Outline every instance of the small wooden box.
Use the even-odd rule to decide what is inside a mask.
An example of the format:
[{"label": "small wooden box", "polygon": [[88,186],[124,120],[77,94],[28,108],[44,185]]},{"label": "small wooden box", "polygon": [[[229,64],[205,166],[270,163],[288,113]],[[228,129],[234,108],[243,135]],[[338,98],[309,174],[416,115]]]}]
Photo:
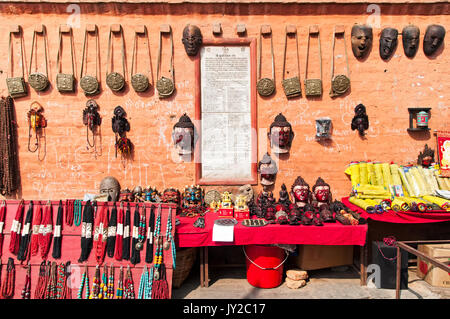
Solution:
[{"label": "small wooden box", "polygon": [[233,218],[234,216],[234,209],[232,208],[220,208],[218,211],[218,217],[223,218]]},{"label": "small wooden box", "polygon": [[235,211],[234,212],[234,218],[238,220],[250,219],[250,215],[249,210],[237,210]]}]

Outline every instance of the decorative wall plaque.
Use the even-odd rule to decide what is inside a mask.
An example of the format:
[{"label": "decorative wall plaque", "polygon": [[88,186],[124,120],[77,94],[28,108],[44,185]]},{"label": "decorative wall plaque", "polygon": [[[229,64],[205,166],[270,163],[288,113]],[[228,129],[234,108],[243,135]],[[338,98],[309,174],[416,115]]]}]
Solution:
[{"label": "decorative wall plaque", "polygon": [[256,120],[255,55],[256,41],[247,39],[234,39],[215,42],[205,42],[196,61],[197,65],[197,87],[196,120],[201,121],[200,135],[196,150],[196,183],[205,185],[229,185],[252,184],[257,183],[256,164]]},{"label": "decorative wall plaque", "polygon": [[[151,74],[150,65],[150,57],[149,53],[150,51],[150,47],[147,29],[144,25],[140,30],[136,30],[135,33],[133,48],[131,70],[131,82],[132,86],[136,92],[144,92],[150,87],[150,83],[147,74]],[[148,69],[146,72],[139,73],[135,73],[135,67],[137,67],[137,62],[138,48],[137,50],[138,42],[138,35],[142,35],[145,39],[147,43],[147,50],[146,52],[149,60]],[[153,83],[153,78],[152,81]]]},{"label": "decorative wall plaque", "polygon": [[[334,30],[333,37],[332,52],[331,75],[331,89],[329,93],[330,97],[334,97],[339,96],[345,93],[350,87],[350,73],[348,60],[347,47],[345,41],[345,32],[342,26],[336,26]],[[344,49],[346,64],[347,74],[342,74],[334,75],[334,57],[335,59],[334,53],[335,49],[336,35],[341,35],[344,42]]]},{"label": "decorative wall plaque", "polygon": [[[290,28],[286,27],[285,38],[285,42],[283,60],[283,75],[282,84],[285,94],[287,98],[291,98],[301,96],[300,72],[299,56],[298,49],[298,38],[296,28],[290,32]],[[295,36],[295,46],[297,69],[297,75],[287,78],[285,78],[286,68],[287,43],[288,40],[288,35]]]},{"label": "decorative wall plaque", "polygon": [[[82,61],[81,65],[80,82],[80,86],[83,90],[86,95],[94,95],[100,93],[100,85],[98,80],[99,50],[98,52],[99,45],[98,40],[99,42],[98,29],[95,24],[93,27],[89,26],[86,27],[85,32],[83,47]],[[95,75],[83,75],[86,62],[86,74],[87,72],[87,59],[88,61],[87,55],[88,51],[87,50],[88,34],[94,32],[95,40]]]},{"label": "decorative wall plaque", "polygon": [[[56,82],[58,91],[63,92],[73,92],[75,88],[75,80],[74,76],[75,72],[74,67],[73,41],[73,37],[72,28],[68,27],[60,26],[59,31],[59,40],[57,60],[58,69],[58,73],[56,78]],[[63,34],[67,34],[69,35],[70,47],[71,64],[72,68],[72,73],[63,73],[62,68],[62,62]]]},{"label": "decorative wall plaque", "polygon": [[[156,88],[159,94],[159,97],[162,98],[170,97],[174,93],[175,89],[174,78],[174,70],[173,39],[171,27],[169,25],[165,25],[161,27],[159,35],[158,61],[157,68],[157,77]],[[161,71],[162,49],[162,33],[168,33],[170,38],[170,54],[171,58],[170,65],[170,78],[160,75]]]},{"label": "decorative wall plaque", "polygon": [[[31,87],[33,87],[37,91],[43,91],[49,86],[48,73],[47,48],[46,29],[44,25],[43,25],[36,28],[33,32],[32,44],[30,61],[28,81]],[[45,74],[38,71],[38,57],[39,55],[37,51],[37,35],[42,35],[44,54]],[[35,62],[35,69],[32,73],[32,66],[34,60]],[[35,53],[36,57],[34,59],[33,57]]]},{"label": "decorative wall plaque", "polygon": [[[306,96],[322,96],[322,65],[321,48],[320,35],[318,26],[314,26],[309,28],[307,47],[306,59],[305,74],[305,86]],[[311,35],[317,35],[318,43],[318,54],[320,70],[320,79],[308,79],[308,67],[309,57],[310,39]]]},{"label": "decorative wall plaque", "polygon": [[[274,61],[273,40],[272,36],[271,31],[267,30],[263,33],[263,25],[260,31],[259,44],[258,67],[258,74],[257,89],[259,94],[266,97],[272,95],[275,91],[275,78]],[[270,36],[271,52],[271,65],[272,71],[271,78],[262,78],[261,71],[262,65],[262,41],[263,35]]]},{"label": "decorative wall plaque", "polygon": [[[106,77],[106,82],[109,88],[113,91],[117,92],[123,89],[125,85],[125,63],[126,65],[125,58],[125,43],[122,26],[120,25],[115,28],[111,26],[109,34],[108,51]],[[119,33],[121,38],[122,44],[121,49],[122,71],[123,73],[121,74],[118,72],[110,70],[113,64],[113,56],[112,52],[113,48],[113,33]]]},{"label": "decorative wall plaque", "polygon": [[[10,67],[10,72],[7,77],[6,80],[9,95],[14,98],[22,97],[27,95],[27,88],[25,83],[24,74],[23,37],[22,28],[18,25],[11,28],[9,35],[8,60],[8,64]],[[22,68],[22,72],[21,76],[14,77],[14,65],[12,57],[13,53],[13,45],[12,40],[13,34],[18,34],[20,37],[20,63]]]}]

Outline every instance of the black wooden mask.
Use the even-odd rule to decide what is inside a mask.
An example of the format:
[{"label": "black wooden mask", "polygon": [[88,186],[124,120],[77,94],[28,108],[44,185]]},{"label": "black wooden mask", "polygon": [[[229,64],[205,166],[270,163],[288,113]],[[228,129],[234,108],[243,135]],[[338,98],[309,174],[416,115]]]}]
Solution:
[{"label": "black wooden mask", "polygon": [[380,44],[379,49],[380,57],[384,60],[386,60],[390,58],[395,51],[398,41],[398,30],[393,28],[386,28],[382,30],[380,37]]},{"label": "black wooden mask", "polygon": [[366,131],[369,127],[369,122],[368,117],[366,113],[366,109],[364,105],[362,104],[358,104],[355,108],[355,115],[353,119],[352,118],[351,129],[354,130],[358,130],[359,134],[362,136],[366,135],[365,134],[365,129]]}]

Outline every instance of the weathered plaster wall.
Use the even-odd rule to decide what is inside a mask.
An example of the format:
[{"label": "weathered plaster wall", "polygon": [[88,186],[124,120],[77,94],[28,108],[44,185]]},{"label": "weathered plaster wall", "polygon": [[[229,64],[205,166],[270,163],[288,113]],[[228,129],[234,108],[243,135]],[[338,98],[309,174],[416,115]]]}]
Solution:
[{"label": "weathered plaster wall", "polygon": [[[24,31],[26,60],[29,64],[32,34],[35,24],[47,25],[49,49],[49,75],[53,86],[48,91],[38,94],[31,87],[29,96],[15,100],[15,105],[18,119],[22,184],[22,197],[29,199],[45,198],[58,199],[82,197],[84,193],[95,193],[102,178],[107,175],[115,175],[124,187],[155,185],[161,190],[169,186],[181,188],[194,182],[194,163],[176,162],[171,141],[172,127],[184,112],[194,118],[194,62],[187,57],[181,42],[182,30],[187,23],[199,25],[205,38],[212,37],[212,23],[221,21],[224,38],[236,37],[235,29],[236,23],[246,23],[249,37],[258,37],[260,24],[271,24],[274,38],[277,93],[269,98],[258,98],[259,159],[265,153],[267,145],[266,130],[277,114],[281,111],[293,125],[295,135],[289,159],[279,160],[279,171],[275,188],[276,196],[282,182],[290,187],[297,175],[303,176],[311,186],[320,175],[331,185],[335,199],[347,195],[351,185],[343,171],[351,160],[393,161],[401,164],[415,161],[426,142],[435,148],[433,133],[410,134],[405,130],[409,127],[407,107],[432,107],[429,125],[433,129],[447,129],[450,123],[449,98],[449,35],[445,40],[442,50],[433,58],[427,58],[422,51],[423,37],[427,25],[434,23],[442,24],[448,31],[450,23],[448,3],[379,5],[381,15],[378,20],[367,4],[171,4],[79,4],[80,14],[68,4],[36,4],[2,3],[0,7],[1,26],[0,79],[1,94],[6,95],[8,31],[10,25],[20,24]],[[159,25],[166,23],[172,25],[175,47],[176,94],[171,99],[161,100],[153,92],[137,95],[129,85],[123,93],[112,93],[105,84],[106,60],[109,26],[118,23],[123,26],[126,37],[128,80],[131,62],[131,51],[135,25],[145,24],[149,31],[153,74],[156,75],[156,65]],[[85,24],[96,23],[100,30],[102,93],[96,97],[103,117],[101,155],[96,158],[86,147],[86,129],[80,119],[87,100],[80,88],[76,93],[62,95],[56,90],[58,25],[73,22],[77,79],[79,75]],[[320,100],[303,98],[287,101],[281,86],[285,24],[295,24],[298,30],[301,80],[304,78],[307,31],[310,24],[319,24],[321,33],[324,94]],[[336,24],[344,24],[351,72],[351,93],[335,99],[329,98],[332,32]],[[381,29],[387,25],[400,30],[409,23],[417,24],[421,31],[420,48],[415,58],[409,59],[404,55],[400,36],[397,51],[390,61],[384,62],[378,55],[378,40]],[[45,159],[40,161],[35,153],[27,152],[28,130],[26,115],[31,102],[37,100],[43,105],[48,122]],[[136,147],[134,160],[124,166],[120,159],[114,157],[114,137],[111,127],[113,108],[121,104],[128,113],[131,129],[128,135]],[[374,23],[374,41],[372,50],[367,60],[359,61],[352,56],[350,45],[350,31],[353,23]],[[362,102],[367,108],[371,127],[363,140],[350,127],[354,107]],[[316,117],[331,116],[334,128],[332,142],[321,144],[314,140]],[[337,42],[337,68],[342,68],[342,45]],[[318,69],[318,60],[312,60],[309,69],[313,72]],[[263,74],[271,71],[267,62],[263,67]]]}]

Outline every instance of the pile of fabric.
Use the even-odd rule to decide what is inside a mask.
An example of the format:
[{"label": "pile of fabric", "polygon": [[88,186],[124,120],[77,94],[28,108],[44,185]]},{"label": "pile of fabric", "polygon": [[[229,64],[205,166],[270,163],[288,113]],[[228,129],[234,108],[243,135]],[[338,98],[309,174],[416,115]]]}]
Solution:
[{"label": "pile of fabric", "polygon": [[369,211],[373,209],[381,211],[391,209],[399,211],[424,211],[445,210],[450,211],[450,200],[443,195],[443,193],[450,191],[450,178],[440,176],[438,169],[434,167],[426,168],[419,165],[415,166],[404,166],[392,163],[370,162],[353,162],[348,165],[345,172],[350,178],[352,185],[352,191],[349,200],[352,203],[364,209]]}]

